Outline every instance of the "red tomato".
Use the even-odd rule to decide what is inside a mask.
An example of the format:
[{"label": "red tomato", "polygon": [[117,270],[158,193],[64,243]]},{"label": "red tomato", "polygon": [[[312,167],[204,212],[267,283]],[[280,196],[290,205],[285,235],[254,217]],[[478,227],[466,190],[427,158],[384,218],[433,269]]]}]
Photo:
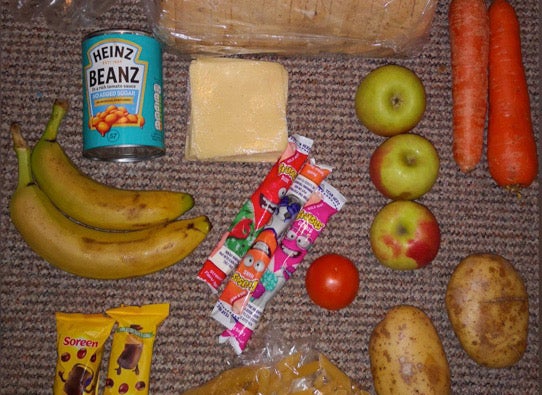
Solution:
[{"label": "red tomato", "polygon": [[355,298],[358,292],[359,286],[359,273],[352,261],[345,257],[337,254],[327,254],[318,258],[311,264],[306,273],[305,284],[308,295],[314,303],[329,310],[338,310],[343,308],[350,304]]}]

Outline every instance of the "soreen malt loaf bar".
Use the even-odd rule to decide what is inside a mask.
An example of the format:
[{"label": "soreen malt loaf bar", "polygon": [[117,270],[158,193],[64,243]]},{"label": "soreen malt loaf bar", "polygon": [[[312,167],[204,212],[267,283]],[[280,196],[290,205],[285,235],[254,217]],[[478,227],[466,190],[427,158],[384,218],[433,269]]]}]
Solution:
[{"label": "soreen malt loaf bar", "polygon": [[335,53],[356,54],[374,57],[396,55],[407,55],[423,44],[429,32],[436,7],[436,0],[248,0],[155,0],[152,5],[153,30],[158,37],[172,48],[182,53],[194,55],[201,54],[224,55],[258,53],[270,53],[290,55],[309,55],[321,53]]}]

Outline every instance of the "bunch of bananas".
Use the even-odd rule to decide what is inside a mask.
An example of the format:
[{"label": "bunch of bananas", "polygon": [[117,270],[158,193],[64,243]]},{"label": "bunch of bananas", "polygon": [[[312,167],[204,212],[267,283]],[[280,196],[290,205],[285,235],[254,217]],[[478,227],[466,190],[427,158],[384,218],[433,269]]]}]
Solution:
[{"label": "bunch of bananas", "polygon": [[205,238],[212,227],[206,215],[182,220],[178,218],[194,206],[194,201],[191,195],[182,192],[164,191],[140,191],[115,188],[95,181],[80,171],[65,153],[56,138],[60,124],[69,108],[66,100],[56,100],[44,133],[32,151],[22,136],[19,125],[14,123],[10,128],[18,161],[18,185],[11,198],[9,209],[12,222],[29,246],[38,254],[55,267],[80,276],[99,279],[119,279],[145,275],[173,265],[188,256]]}]

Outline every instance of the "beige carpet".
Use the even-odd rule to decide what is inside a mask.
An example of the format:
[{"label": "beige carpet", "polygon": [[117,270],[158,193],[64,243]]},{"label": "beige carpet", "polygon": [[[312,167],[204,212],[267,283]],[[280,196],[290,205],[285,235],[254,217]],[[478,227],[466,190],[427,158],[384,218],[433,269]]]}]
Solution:
[{"label": "beige carpet", "polygon": [[[428,44],[416,56],[406,59],[365,59],[360,57],[268,58],[283,63],[290,75],[288,118],[290,132],[303,134],[315,140],[314,157],[335,168],[330,180],[349,199],[345,208],[331,222],[298,271],[266,311],[262,325],[271,323],[289,343],[309,335],[315,345],[355,380],[373,393],[367,344],[372,329],[392,305],[411,304],[420,307],[431,317],[440,335],[449,361],[454,394],[539,394],[539,181],[523,192],[521,199],[498,188],[489,176],[486,160],[470,175],[460,174],[452,159],[449,42],[446,28],[447,2],[440,1]],[[69,33],[54,32],[41,19],[18,24],[5,10],[10,2],[3,0],[0,91],[2,183],[1,206],[0,323],[0,394],[50,394],[55,371],[56,351],[55,311],[96,313],[121,304],[171,303],[171,313],[159,330],[153,355],[151,392],[155,394],[177,394],[215,375],[238,360],[230,347],[216,343],[221,327],[208,316],[216,299],[194,276],[244,201],[264,177],[270,166],[266,164],[227,164],[188,162],[183,160],[188,108],[187,83],[188,60],[171,53],[164,53],[164,94],[167,154],[159,159],[133,164],[93,162],[82,157],[81,39],[86,33],[104,28],[121,27],[150,30],[143,8],[137,0],[119,0],[94,26]],[[191,213],[208,215],[215,228],[195,253],[179,264],[155,274],[131,280],[101,281],[79,278],[53,268],[29,249],[9,220],[8,200],[16,185],[16,162],[8,132],[11,121],[19,121],[28,140],[34,144],[44,127],[54,98],[65,97],[72,103],[59,139],[72,159],[90,176],[120,187],[177,189],[192,192],[197,202]],[[376,211],[386,203],[370,182],[368,174],[369,156],[382,140],[359,125],[353,110],[353,98],[358,81],[377,65],[394,62],[408,66],[420,75],[428,92],[427,113],[415,131],[434,142],[442,159],[441,173],[432,191],[420,199],[438,217],[442,232],[442,247],[432,265],[420,271],[394,272],[379,265],[369,249],[368,230]],[[514,367],[494,370],[480,367],[466,356],[453,332],[444,307],[444,294],[450,274],[461,258],[476,251],[501,254],[512,262],[526,281],[530,304],[528,347],[524,357]],[[357,264],[361,279],[359,295],[351,306],[338,312],[327,312],[310,303],[302,284],[308,263],[328,251],[347,255]],[[539,5],[538,1],[514,1],[521,23],[525,65],[530,88],[533,121],[538,133],[540,101],[539,24]],[[107,345],[103,368],[107,367]]]}]

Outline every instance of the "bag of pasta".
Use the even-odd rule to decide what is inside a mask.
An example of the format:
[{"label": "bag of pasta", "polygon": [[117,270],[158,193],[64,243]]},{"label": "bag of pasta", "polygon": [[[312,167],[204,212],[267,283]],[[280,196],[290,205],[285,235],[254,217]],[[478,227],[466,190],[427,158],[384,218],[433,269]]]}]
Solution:
[{"label": "bag of pasta", "polygon": [[335,395],[369,395],[369,392],[362,390],[336,365],[322,353],[317,350],[307,341],[301,341],[290,347],[275,342],[269,343],[258,353],[249,355],[238,361],[243,361],[240,365],[225,370],[209,381],[197,387],[185,391],[182,395],[260,395],[283,394],[299,395],[306,394]]}]

